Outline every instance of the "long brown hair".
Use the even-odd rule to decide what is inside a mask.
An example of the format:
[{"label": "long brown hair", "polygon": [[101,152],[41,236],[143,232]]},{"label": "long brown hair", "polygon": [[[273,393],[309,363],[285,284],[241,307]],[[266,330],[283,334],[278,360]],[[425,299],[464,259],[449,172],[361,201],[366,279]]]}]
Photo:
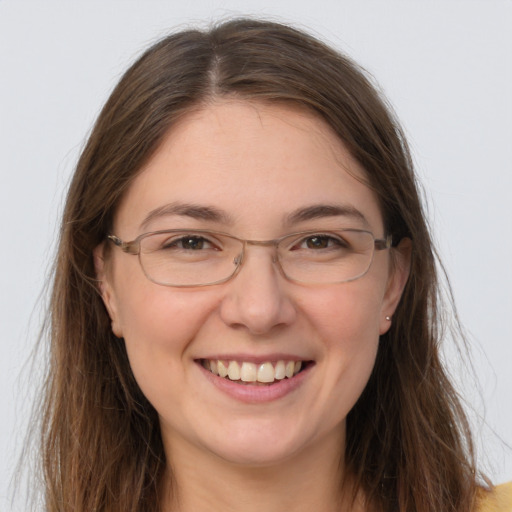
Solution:
[{"label": "long brown hair", "polygon": [[218,97],[231,96],[267,102],[293,102],[318,114],[329,124],[366,171],[369,186],[378,194],[386,229],[396,242],[407,236],[413,244],[410,276],[389,332],[382,337],[375,367],[367,386],[347,420],[346,464],[371,506],[380,511],[456,512],[472,510],[477,483],[470,431],[462,407],[440,361],[439,292],[434,251],[421,204],[409,151],[400,127],[365,73],[347,58],[307,34],[284,25],[241,18],[223,23],[208,31],[186,30],[169,36],[148,49],[124,75],[101,112],[78,163],[64,210],[51,302],[50,359],[45,393],[42,437],[46,508],[48,512],[80,511],[158,512],[159,494],[166,464],[160,436],[157,414],[141,392],[131,372],[123,342],[112,335],[109,318],[98,292],[92,254],[108,233],[117,204],[136,175],[155,152],[166,133],[180,117]]}]

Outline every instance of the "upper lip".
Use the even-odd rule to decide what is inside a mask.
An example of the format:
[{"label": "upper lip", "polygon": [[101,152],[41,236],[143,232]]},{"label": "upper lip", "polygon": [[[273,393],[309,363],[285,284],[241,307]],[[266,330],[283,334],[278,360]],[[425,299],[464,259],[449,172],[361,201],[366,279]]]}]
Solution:
[{"label": "upper lip", "polygon": [[310,358],[287,353],[274,353],[263,355],[232,353],[229,354],[212,354],[195,359],[198,360],[211,360],[236,361],[251,362],[255,364],[261,364],[267,362],[272,362],[281,360],[284,361],[308,361],[313,360]]}]

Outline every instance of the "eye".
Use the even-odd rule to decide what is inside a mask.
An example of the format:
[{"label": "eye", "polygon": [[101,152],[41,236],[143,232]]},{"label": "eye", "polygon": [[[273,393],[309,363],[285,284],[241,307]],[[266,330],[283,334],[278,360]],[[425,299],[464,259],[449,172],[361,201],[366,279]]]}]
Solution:
[{"label": "eye", "polygon": [[331,249],[348,248],[348,243],[341,238],[326,234],[313,234],[299,241],[294,248],[297,249],[309,249],[314,250]]},{"label": "eye", "polygon": [[161,249],[176,249],[190,251],[215,250],[220,250],[214,243],[203,236],[199,235],[182,235],[184,236],[175,237],[167,240],[162,243]]}]

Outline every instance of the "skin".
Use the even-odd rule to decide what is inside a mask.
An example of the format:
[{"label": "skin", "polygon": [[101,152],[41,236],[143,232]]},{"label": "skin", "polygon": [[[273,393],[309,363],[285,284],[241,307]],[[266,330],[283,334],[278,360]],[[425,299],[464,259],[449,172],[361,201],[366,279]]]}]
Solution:
[{"label": "skin", "polygon": [[[175,500],[167,504],[169,510],[195,511],[230,510],[282,510],[286,505],[295,510],[334,510],[340,503],[339,481],[342,475],[346,416],[364,389],[374,364],[380,335],[387,331],[407,278],[409,245],[405,242],[397,249],[377,251],[367,275],[346,284],[306,285],[289,282],[278,272],[270,247],[250,247],[242,269],[234,279],[216,286],[182,289],[155,285],[144,276],[137,258],[114,249],[106,266],[101,245],[94,254],[102,293],[116,336],[124,338],[133,373],[140,387],[159,414],[166,455],[174,477]],[[214,229],[252,240],[269,240],[294,231],[348,227],[370,229],[378,239],[385,235],[381,213],[374,193],[358,179],[365,175],[330,128],[319,118],[295,108],[238,101],[219,100],[190,114],[173,127],[157,152],[131,185],[115,216],[114,233],[127,242],[147,231],[176,228]],[[296,389],[275,401],[257,403],[244,403],[214,387],[196,361],[201,358],[215,358],[228,354],[273,359],[277,353],[315,362]],[[177,214],[154,217],[143,229],[139,226],[152,210],[177,201],[215,207],[225,212],[229,219],[205,220]],[[327,216],[286,224],[286,216],[297,209],[319,204],[341,204],[356,207],[366,221],[350,216]]]}]

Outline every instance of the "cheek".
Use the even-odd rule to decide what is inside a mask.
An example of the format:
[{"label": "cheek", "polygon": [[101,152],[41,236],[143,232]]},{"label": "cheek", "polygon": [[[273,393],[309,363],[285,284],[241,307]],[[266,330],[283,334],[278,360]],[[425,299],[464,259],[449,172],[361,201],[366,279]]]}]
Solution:
[{"label": "cheek", "polygon": [[333,423],[345,417],[352,408],[365,388],[373,368],[379,344],[379,333],[381,306],[382,301],[379,289],[375,284],[366,286],[361,281],[342,285],[338,288],[326,289],[323,293],[315,295],[315,301],[309,304],[309,319],[322,344],[323,352],[321,363],[324,377],[324,384],[319,396],[319,402],[329,402],[336,413],[331,418]]},{"label": "cheek", "polygon": [[343,387],[342,394],[348,397],[355,395],[348,401],[355,401],[364,388],[373,368],[379,343],[379,306],[378,301],[367,301],[362,303],[355,297],[348,294],[342,299],[338,300],[327,316],[322,319],[323,329],[322,333],[328,355],[332,378],[336,380],[336,384]]},{"label": "cheek", "polygon": [[316,329],[320,332],[325,343],[335,349],[344,347],[348,350],[355,346],[364,345],[366,341],[378,340],[380,324],[383,292],[379,286],[368,279],[368,284],[361,281],[356,281],[352,283],[346,283],[327,288],[320,293],[316,293],[314,300],[302,306],[310,311],[309,317],[314,324]]},{"label": "cheek", "polygon": [[131,286],[119,291],[117,304],[122,331],[131,367],[138,384],[150,400],[160,383],[174,379],[176,383],[183,382],[177,378],[183,373],[183,360],[187,358],[189,346],[211,311],[212,301],[196,291],[195,293],[180,292],[170,288],[162,287],[147,281],[138,286]]}]

